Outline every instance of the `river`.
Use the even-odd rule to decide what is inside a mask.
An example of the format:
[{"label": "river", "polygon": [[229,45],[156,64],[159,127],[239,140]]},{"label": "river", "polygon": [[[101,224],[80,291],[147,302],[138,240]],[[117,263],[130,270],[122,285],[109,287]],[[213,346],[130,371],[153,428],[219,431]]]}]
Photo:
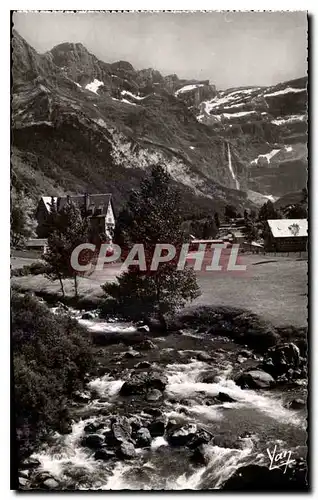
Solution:
[{"label": "river", "polygon": [[[37,472],[46,472],[58,481],[61,488],[87,490],[184,490],[221,489],[224,484],[240,466],[252,464],[270,465],[267,449],[273,449],[275,445],[281,449],[291,450],[294,456],[306,456],[306,409],[292,410],[287,408],[287,403],[296,397],[304,396],[306,389],[306,380],[300,380],[294,388],[263,390],[241,389],[234,381],[236,375],[246,368],[252,368],[263,359],[246,347],[239,346],[223,337],[209,336],[204,332],[185,330],[182,335],[172,334],[166,337],[151,337],[151,348],[140,351],[137,344],[133,349],[121,344],[100,347],[97,351],[96,362],[100,370],[100,375],[89,380],[82,401],[75,403],[71,409],[73,420],[71,433],[64,435],[56,434],[45,442],[32,456],[40,462]],[[93,424],[96,433],[103,440],[109,434],[112,418],[122,415],[146,428],[156,417],[164,421],[166,426],[170,421],[201,428],[215,437],[200,448],[204,456],[204,463],[193,462],[193,451],[185,446],[173,446],[168,443],[166,432],[153,436],[149,447],[136,449],[136,455],[130,459],[111,458],[107,461],[94,459],[95,450],[83,446],[83,437],[88,434],[84,429],[89,424]],[[158,372],[166,376],[167,382],[162,398],[152,402],[146,400],[144,395],[122,396],[119,391],[132,372],[142,372],[146,370]],[[134,325],[115,321],[103,322],[97,319],[83,320],[79,312],[73,311],[73,315],[91,331],[128,333],[137,330]],[[219,393],[227,394],[229,401],[222,402],[217,400]],[[141,362],[146,362],[143,367],[135,368]]]}]

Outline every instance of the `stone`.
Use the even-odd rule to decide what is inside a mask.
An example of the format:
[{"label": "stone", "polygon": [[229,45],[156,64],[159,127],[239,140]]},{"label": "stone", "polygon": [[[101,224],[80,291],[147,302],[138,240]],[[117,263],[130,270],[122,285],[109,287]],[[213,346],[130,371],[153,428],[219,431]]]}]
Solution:
[{"label": "stone", "polygon": [[137,331],[139,332],[148,333],[149,331],[149,327],[146,325],[141,325],[143,326],[138,326]]},{"label": "stone", "polygon": [[235,402],[235,399],[234,399],[230,396],[227,394],[223,392],[219,392],[217,399],[222,402]]},{"label": "stone", "polygon": [[135,457],[136,455],[136,451],[132,443],[128,442],[124,442],[120,444],[118,449],[117,451],[117,455],[121,458],[126,459],[130,459]]},{"label": "stone", "polygon": [[212,360],[211,356],[209,354],[202,352],[200,353],[198,353],[197,358],[198,360],[203,362],[207,362]]},{"label": "stone", "polygon": [[261,388],[263,389],[268,388],[274,385],[275,381],[271,375],[261,370],[250,370],[252,371],[245,372],[239,375],[239,377],[235,380],[236,384],[243,388],[248,388],[257,389]]},{"label": "stone", "polygon": [[97,434],[90,434],[82,439],[82,446],[87,447],[91,449],[95,449],[95,450],[102,447],[103,443],[103,438]]},{"label": "stone", "polygon": [[82,315],[81,319],[88,320],[92,320],[94,319],[94,315],[91,313],[87,312],[83,314]]},{"label": "stone", "polygon": [[147,393],[146,400],[150,402],[154,402],[159,400],[163,397],[162,392],[157,389],[152,389]]},{"label": "stone", "polygon": [[194,451],[191,457],[191,461],[195,464],[198,465],[202,465],[207,466],[209,462],[209,459],[206,453],[203,445],[201,445],[194,449]]},{"label": "stone", "polygon": [[106,461],[111,459],[115,457],[115,452],[112,451],[105,448],[101,448],[96,451],[94,456],[95,460],[101,460]]},{"label": "stone", "polygon": [[127,359],[132,358],[136,358],[141,357],[141,354],[137,351],[132,349],[128,351],[124,353],[123,353],[122,357]]},{"label": "stone", "polygon": [[121,416],[113,419],[111,425],[112,441],[116,444],[118,444],[126,442],[131,441],[132,428],[129,421],[127,417],[123,416]]},{"label": "stone", "polygon": [[158,409],[160,408],[156,408],[150,407],[152,408],[147,408],[143,411],[146,411],[144,412],[155,417],[159,417],[162,416],[162,410]]},{"label": "stone", "polygon": [[242,443],[240,443],[238,439],[230,436],[219,435],[215,435],[213,439],[213,444],[214,446],[218,446],[222,448],[238,449],[242,448]]},{"label": "stone", "polygon": [[27,478],[20,476],[18,480],[19,486],[19,487],[24,488],[28,487],[29,481]]},{"label": "stone", "polygon": [[150,363],[146,361],[142,361],[138,363],[135,367],[137,369],[147,369],[151,367],[151,363]]},{"label": "stone", "polygon": [[96,433],[97,427],[94,423],[88,423],[84,428],[84,432],[92,434],[92,433]]},{"label": "stone", "polygon": [[265,491],[277,492],[279,491],[284,492],[288,491],[292,492],[303,491],[309,491],[309,488],[306,477],[307,472],[305,463],[301,462],[301,460],[297,460],[293,467],[287,467],[286,473],[284,468],[270,470],[268,466],[252,465],[245,466],[238,468],[234,474],[229,478],[223,486],[221,490],[228,491],[241,491],[243,492],[250,491],[263,493]]},{"label": "stone", "polygon": [[144,448],[150,446],[152,439],[151,435],[148,429],[144,427],[143,427],[139,429],[136,434],[136,446],[139,448]]},{"label": "stone", "polygon": [[305,407],[306,405],[306,403],[304,399],[298,398],[293,400],[292,400],[289,405],[289,408],[292,409],[301,409]]},{"label": "stone", "polygon": [[138,346],[138,348],[141,350],[147,350],[156,349],[157,347],[153,342],[148,339],[144,339]]},{"label": "stone", "polygon": [[182,426],[181,427],[173,428],[169,430],[167,438],[170,445],[173,446],[183,446],[185,445],[193,439],[197,432],[197,428],[196,424],[186,424]]},{"label": "stone", "polygon": [[53,478],[48,478],[42,483],[42,487],[43,487],[50,490],[59,488],[59,484],[58,481]]},{"label": "stone", "polygon": [[[291,370],[295,370],[299,368],[301,364],[300,350],[297,345],[292,342],[269,348],[264,358],[263,365],[264,369],[276,377],[281,375],[286,374]],[[292,372],[290,372],[290,376],[293,376]]]},{"label": "stone", "polygon": [[130,378],[130,379],[125,382],[121,388],[120,395],[127,396],[129,395],[144,394],[148,391],[149,388],[153,389],[157,389],[160,391],[164,390],[167,384],[167,380],[166,376],[160,373],[156,372],[145,372],[143,373],[133,373]]},{"label": "stone", "polygon": [[30,457],[29,457],[22,462],[19,467],[20,470],[33,469],[38,467],[42,464],[41,463],[38,459]]},{"label": "stone", "polygon": [[198,429],[194,436],[188,441],[187,445],[190,449],[194,449],[200,447],[201,445],[209,443],[213,437],[212,434],[207,431],[203,429]]},{"label": "stone", "polygon": [[216,382],[216,380],[215,380],[218,375],[218,374],[217,370],[215,370],[211,372],[203,372],[201,377],[200,378],[203,383],[211,384]]},{"label": "stone", "polygon": [[159,418],[152,422],[151,422],[148,428],[150,433],[153,438],[156,437],[163,436],[164,434],[165,428],[165,424],[163,419],[162,419]]}]

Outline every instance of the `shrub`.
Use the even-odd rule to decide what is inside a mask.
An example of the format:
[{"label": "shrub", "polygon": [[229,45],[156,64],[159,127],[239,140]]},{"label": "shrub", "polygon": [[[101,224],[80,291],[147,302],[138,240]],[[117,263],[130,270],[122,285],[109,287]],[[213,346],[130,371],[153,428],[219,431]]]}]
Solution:
[{"label": "shrub", "polygon": [[68,416],[67,411],[68,402],[76,390],[80,390],[83,386],[85,375],[92,367],[92,348],[87,331],[74,320],[67,316],[59,317],[52,314],[46,306],[40,303],[33,297],[29,295],[21,296],[13,292],[11,305],[14,393],[16,428],[18,455],[20,459],[26,456],[47,432],[61,430]]}]

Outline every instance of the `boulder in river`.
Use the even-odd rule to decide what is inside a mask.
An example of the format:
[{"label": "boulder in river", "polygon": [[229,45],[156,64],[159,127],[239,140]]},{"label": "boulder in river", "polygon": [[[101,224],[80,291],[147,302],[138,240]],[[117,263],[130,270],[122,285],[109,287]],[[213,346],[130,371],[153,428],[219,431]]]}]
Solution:
[{"label": "boulder in river", "polygon": [[100,435],[96,434],[90,434],[86,436],[85,436],[82,441],[82,446],[87,447],[91,449],[96,449],[94,450],[101,448],[103,444],[103,439]]},{"label": "boulder in river", "polygon": [[147,350],[156,349],[157,347],[151,340],[147,339],[145,339],[138,345],[138,349],[143,350]]},{"label": "boulder in river", "polygon": [[144,394],[150,389],[157,389],[160,391],[164,390],[167,384],[167,380],[166,376],[158,372],[146,372],[142,373],[133,373],[130,378],[130,379],[125,382],[121,388],[120,395],[126,396],[140,394]]},{"label": "boulder in river", "polygon": [[41,463],[38,459],[30,457],[29,457],[22,462],[19,467],[19,470],[26,470],[38,468],[41,464]]},{"label": "boulder in river", "polygon": [[308,483],[306,477],[307,472],[305,463],[300,458],[292,467],[288,467],[285,473],[285,468],[270,470],[268,466],[250,465],[239,468],[227,481],[221,490],[228,491],[250,491],[259,492],[270,491],[274,492],[279,491],[305,491],[309,491]]},{"label": "boulder in river", "polygon": [[118,444],[127,442],[131,441],[132,428],[127,417],[124,416],[120,416],[113,419],[111,425],[111,439],[114,444]]},{"label": "boulder in river", "polygon": [[56,479],[52,478],[47,478],[42,484],[42,488],[50,490],[54,489],[55,490],[59,488],[59,483]]},{"label": "boulder in river", "polygon": [[151,435],[148,429],[144,427],[143,427],[139,429],[136,434],[136,446],[139,448],[144,448],[150,446],[152,439]]},{"label": "boulder in river", "polygon": [[170,428],[167,434],[168,443],[172,446],[184,446],[188,444],[195,436],[197,432],[197,428],[196,424],[191,423],[180,426]]},{"label": "boulder in river", "polygon": [[96,451],[94,456],[95,460],[100,460],[107,461],[115,457],[115,452],[111,451],[113,450],[109,450],[106,448],[101,448]]},{"label": "boulder in river", "polygon": [[195,448],[191,457],[191,460],[194,464],[199,465],[203,465],[207,466],[209,462],[209,458],[206,452],[204,445],[201,445],[196,448]]},{"label": "boulder in river", "polygon": [[142,361],[138,363],[135,367],[137,369],[147,369],[151,368],[151,363],[150,363],[147,361]]},{"label": "boulder in river", "polygon": [[197,359],[200,361],[204,362],[208,362],[212,360],[212,358],[209,354],[204,352],[200,352],[199,354],[198,352]]},{"label": "boulder in river", "polygon": [[137,351],[132,349],[122,354],[122,357],[127,359],[132,358],[140,358],[142,355]]},{"label": "boulder in river", "polygon": [[117,450],[117,455],[121,458],[126,459],[130,459],[135,457],[136,455],[136,451],[132,443],[128,442],[124,442],[120,444]]},{"label": "boulder in river", "polygon": [[94,319],[94,315],[92,313],[88,312],[87,312],[83,314],[82,315],[81,319],[88,320],[92,320]]},{"label": "boulder in river", "polygon": [[263,362],[263,366],[266,371],[270,373],[275,377],[285,374],[289,374],[289,378],[293,373],[288,370],[296,370],[300,367],[301,363],[300,351],[296,344],[290,342],[270,348],[267,352]]},{"label": "boulder in river", "polygon": [[153,438],[161,436],[163,436],[165,431],[165,423],[163,419],[163,418],[158,417],[158,418],[150,423],[148,428],[150,433]]},{"label": "boulder in river", "polygon": [[289,408],[292,409],[301,409],[305,407],[306,405],[306,403],[304,399],[298,398],[293,400],[292,400],[289,405]]},{"label": "boulder in river", "polygon": [[235,402],[235,399],[234,399],[226,393],[222,392],[219,392],[217,398],[220,402]]},{"label": "boulder in river", "polygon": [[146,398],[146,400],[150,402],[154,402],[160,400],[163,396],[162,392],[157,389],[152,389],[147,393]]},{"label": "boulder in river", "polygon": [[274,385],[275,381],[272,376],[264,371],[260,370],[250,370],[252,371],[245,372],[239,375],[237,379],[235,380],[236,384],[243,388],[248,388],[257,389],[261,388],[263,389],[268,388]]}]

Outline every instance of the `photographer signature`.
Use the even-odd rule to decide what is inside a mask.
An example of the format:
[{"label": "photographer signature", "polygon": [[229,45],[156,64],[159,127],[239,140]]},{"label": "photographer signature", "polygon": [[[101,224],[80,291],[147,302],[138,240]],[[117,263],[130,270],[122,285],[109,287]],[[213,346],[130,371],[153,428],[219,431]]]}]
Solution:
[{"label": "photographer signature", "polygon": [[296,460],[292,459],[291,458],[292,452],[290,451],[285,450],[278,452],[277,451],[277,446],[276,444],[272,452],[268,449],[266,450],[270,460],[270,463],[269,470],[278,469],[285,466],[284,473],[286,472],[288,465],[289,465],[296,462]]}]

